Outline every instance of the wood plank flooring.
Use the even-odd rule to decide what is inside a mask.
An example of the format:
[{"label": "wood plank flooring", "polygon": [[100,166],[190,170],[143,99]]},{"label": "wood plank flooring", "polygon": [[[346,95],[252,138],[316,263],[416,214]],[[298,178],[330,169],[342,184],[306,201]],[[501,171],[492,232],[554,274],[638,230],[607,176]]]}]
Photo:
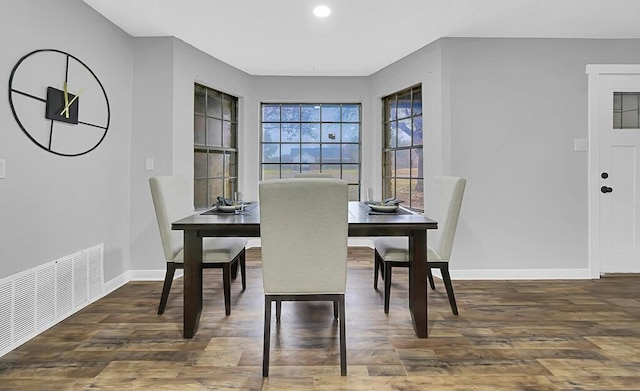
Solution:
[{"label": "wood plank flooring", "polygon": [[270,378],[261,378],[263,301],[259,249],[247,250],[248,289],[242,293],[239,279],[232,284],[232,312],[227,318],[224,312],[220,270],[205,270],[204,310],[198,334],[191,340],[182,339],[182,280],[175,280],[164,316],[156,315],[162,282],[131,282],[9,353],[0,358],[0,390],[230,390],[492,390],[640,390],[640,275],[609,277],[598,280],[544,281],[454,281],[460,316],[452,316],[442,282],[436,279],[437,291],[429,291],[429,339],[415,338],[407,305],[407,269],[394,269],[390,314],[384,315],[382,292],[373,290],[372,249],[351,247],[349,260],[347,318],[348,377],[340,377],[338,331],[330,303],[283,303],[282,324],[273,325]]}]

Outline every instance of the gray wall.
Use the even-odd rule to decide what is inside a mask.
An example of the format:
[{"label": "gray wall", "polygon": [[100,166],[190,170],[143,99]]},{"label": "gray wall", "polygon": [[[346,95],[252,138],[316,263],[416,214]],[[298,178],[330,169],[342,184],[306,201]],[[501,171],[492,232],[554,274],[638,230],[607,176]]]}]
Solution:
[{"label": "gray wall", "polygon": [[[0,180],[0,278],[37,266],[100,243],[105,245],[104,275],[107,282],[130,269],[130,187],[133,60],[133,47],[131,38],[79,0],[22,0],[3,2],[0,14],[0,31],[3,37],[0,58],[0,72],[3,89],[0,100],[0,159],[6,159],[7,177]],[[11,70],[21,57],[31,51],[44,48],[54,48],[69,52],[82,60],[98,75],[107,93],[111,106],[111,123],[107,136],[97,149],[81,157],[62,157],[48,153],[30,141],[17,124],[11,112],[6,91]]]},{"label": "gray wall", "polygon": [[[587,79],[584,68],[591,63],[640,63],[640,40],[504,39],[445,38],[416,52],[372,76],[372,95],[378,96],[419,82],[423,82],[425,125],[425,171],[428,176],[442,174],[464,176],[468,181],[453,257],[454,277],[554,277],[553,269],[587,269],[587,153],[573,151],[574,138],[587,138]],[[547,270],[539,274],[527,274],[532,269]]]}]

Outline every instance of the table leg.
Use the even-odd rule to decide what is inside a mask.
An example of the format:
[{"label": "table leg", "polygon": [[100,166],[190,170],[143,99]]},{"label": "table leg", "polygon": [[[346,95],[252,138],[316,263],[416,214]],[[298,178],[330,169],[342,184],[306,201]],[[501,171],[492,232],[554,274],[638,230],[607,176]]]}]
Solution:
[{"label": "table leg", "polygon": [[184,230],[184,267],[183,322],[183,338],[192,338],[197,331],[203,304],[202,279],[203,279],[202,258],[202,238],[198,235],[197,231],[191,230]]},{"label": "table leg", "polygon": [[426,261],[427,259],[427,251],[426,230],[414,230],[409,238],[409,259],[410,263],[409,272],[409,306],[415,333],[420,338],[428,338],[427,277],[428,266]]}]

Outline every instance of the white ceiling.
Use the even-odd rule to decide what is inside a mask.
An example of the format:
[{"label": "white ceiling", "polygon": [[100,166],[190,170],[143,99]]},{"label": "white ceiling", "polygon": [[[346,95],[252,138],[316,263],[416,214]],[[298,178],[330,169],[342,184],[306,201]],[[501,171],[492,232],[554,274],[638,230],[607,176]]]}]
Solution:
[{"label": "white ceiling", "polygon": [[[141,0],[83,0],[89,5],[132,36],[174,36],[222,61],[253,75],[330,76],[367,76],[442,37],[540,37],[563,38],[640,38],[640,0],[634,0]],[[333,12],[328,18],[319,19],[312,15],[313,7],[320,4],[331,6]]]}]

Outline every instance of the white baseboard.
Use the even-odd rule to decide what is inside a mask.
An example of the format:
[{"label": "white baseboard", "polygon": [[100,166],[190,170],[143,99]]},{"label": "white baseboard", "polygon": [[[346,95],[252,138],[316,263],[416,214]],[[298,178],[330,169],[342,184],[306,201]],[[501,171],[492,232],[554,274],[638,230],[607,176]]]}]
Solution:
[{"label": "white baseboard", "polygon": [[[547,280],[570,279],[592,279],[591,271],[587,268],[577,268],[575,269],[503,269],[481,270],[450,270],[451,279],[454,280]],[[434,270],[433,274],[440,277],[439,270]]]}]

